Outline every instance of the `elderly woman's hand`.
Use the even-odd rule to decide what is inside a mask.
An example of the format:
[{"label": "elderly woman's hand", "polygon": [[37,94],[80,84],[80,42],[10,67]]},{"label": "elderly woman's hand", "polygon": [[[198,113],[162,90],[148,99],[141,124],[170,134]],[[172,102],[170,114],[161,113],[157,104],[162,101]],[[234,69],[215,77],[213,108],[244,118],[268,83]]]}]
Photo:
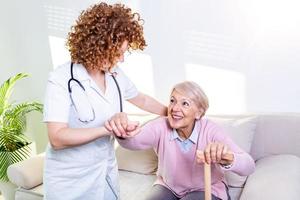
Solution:
[{"label": "elderly woman's hand", "polygon": [[129,121],[126,113],[121,112],[116,114],[109,120],[105,122],[105,127],[108,131],[112,132],[118,137],[126,138],[127,137],[131,137],[137,134],[140,130],[138,126],[139,126],[139,123],[137,122]]},{"label": "elderly woman's hand", "polygon": [[126,135],[122,136],[125,138],[127,138],[132,137],[138,134],[141,130],[140,125],[139,127],[139,122],[135,122],[129,121],[126,131]]},{"label": "elderly woman's hand", "polygon": [[204,151],[198,150],[197,149],[196,157],[198,163],[203,163],[205,162],[209,164],[212,163],[217,163],[223,165],[228,165],[232,164],[234,160],[234,156],[232,151],[230,151],[230,150],[226,144],[218,143],[211,143],[207,145]]}]

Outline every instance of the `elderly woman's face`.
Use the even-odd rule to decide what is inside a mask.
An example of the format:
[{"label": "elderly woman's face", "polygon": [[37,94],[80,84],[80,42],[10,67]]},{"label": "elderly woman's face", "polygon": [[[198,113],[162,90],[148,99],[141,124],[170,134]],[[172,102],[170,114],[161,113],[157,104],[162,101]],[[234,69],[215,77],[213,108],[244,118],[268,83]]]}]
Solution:
[{"label": "elderly woman's face", "polygon": [[168,108],[168,120],[170,124],[171,127],[175,129],[190,131],[191,132],[193,128],[194,122],[196,119],[200,118],[200,113],[195,104],[189,97],[183,95],[175,90],[171,93],[170,102]]}]

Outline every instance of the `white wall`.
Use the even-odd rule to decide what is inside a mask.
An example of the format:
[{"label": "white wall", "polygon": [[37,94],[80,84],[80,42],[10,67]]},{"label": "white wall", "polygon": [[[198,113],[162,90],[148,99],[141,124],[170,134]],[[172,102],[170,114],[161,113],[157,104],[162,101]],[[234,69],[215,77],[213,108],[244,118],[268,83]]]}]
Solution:
[{"label": "white wall", "polygon": [[[1,26],[0,41],[0,56],[1,54],[0,64],[1,68],[0,79],[1,83],[11,76],[21,72],[29,73],[30,77],[23,80],[17,83],[12,99],[13,100],[18,102],[28,100],[35,100],[42,101],[48,71],[52,68],[47,33],[47,24],[43,12],[42,5],[37,1],[30,1],[22,2],[15,0],[7,1],[0,6],[0,22]],[[28,129],[27,134],[32,140],[37,141],[37,151],[42,151],[45,147],[47,140],[44,124],[40,122],[42,119],[41,114],[31,113],[28,122]]]},{"label": "white wall", "polygon": [[210,113],[271,112],[300,112],[300,81],[298,77],[300,73],[300,59],[298,55],[300,51],[300,29],[298,25],[300,21],[300,15],[298,11],[300,7],[299,2],[290,0],[284,1],[253,0],[245,1],[219,1],[215,0],[209,1],[202,0],[194,1],[182,1],[176,0],[171,3],[167,1],[160,1],[160,3],[144,0],[140,7],[146,22],[146,33],[149,43],[148,53],[152,59],[156,92],[156,96],[164,100],[168,98],[169,88],[176,82],[187,79],[196,81],[204,88],[211,101]]},{"label": "white wall", "polygon": [[[192,80],[200,84],[208,94],[211,105],[208,113],[278,112],[300,112],[300,70],[299,66],[300,62],[300,30],[299,26],[300,18],[298,1],[290,0],[280,0],[276,1],[262,0],[234,1],[202,0],[142,1],[122,1],[138,11],[145,21],[145,34],[148,46],[144,52],[131,55],[122,66],[135,83],[139,89],[154,96],[167,104],[170,90],[175,83],[185,80]],[[54,66],[64,62],[69,59],[68,53],[64,47],[64,40],[70,27],[81,10],[96,1],[47,0],[43,1],[32,0],[22,1],[12,0],[3,2],[0,8],[0,56],[0,81],[2,82],[10,76],[19,72],[31,73],[31,77],[17,85],[16,92],[13,98],[17,100],[43,100],[45,86],[48,73]],[[28,135],[38,142],[38,150],[42,151],[47,141],[45,128],[38,113],[30,115]]]}]

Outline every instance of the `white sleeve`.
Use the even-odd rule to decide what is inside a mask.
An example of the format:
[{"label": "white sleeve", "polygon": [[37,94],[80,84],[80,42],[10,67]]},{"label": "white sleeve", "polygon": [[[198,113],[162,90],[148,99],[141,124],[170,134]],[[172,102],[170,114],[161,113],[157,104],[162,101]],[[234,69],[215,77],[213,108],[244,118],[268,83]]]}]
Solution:
[{"label": "white sleeve", "polygon": [[67,123],[69,120],[69,112],[71,104],[71,101],[66,87],[63,87],[59,84],[49,79],[47,85],[46,93],[45,97],[44,106],[44,110],[43,114],[44,116],[43,121],[46,122],[62,122]]},{"label": "white sleeve", "polygon": [[138,91],[136,87],[132,81],[128,78],[122,70],[118,67],[117,71],[118,75],[120,78],[120,87],[122,91],[122,94],[125,100],[127,100],[136,97],[138,95]]}]

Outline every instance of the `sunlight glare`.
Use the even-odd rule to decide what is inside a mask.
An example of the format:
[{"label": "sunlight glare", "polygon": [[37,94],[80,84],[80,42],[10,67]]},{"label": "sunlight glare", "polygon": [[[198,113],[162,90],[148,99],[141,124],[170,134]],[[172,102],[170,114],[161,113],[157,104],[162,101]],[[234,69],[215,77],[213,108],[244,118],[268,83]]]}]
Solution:
[{"label": "sunlight glare", "polygon": [[213,67],[191,64],[186,64],[185,68],[186,70],[187,79],[198,83],[207,95],[210,103],[210,105],[207,114],[233,114],[244,113],[246,110],[245,84],[245,77],[240,73],[228,70],[220,69]]},{"label": "sunlight glare", "polygon": [[[151,96],[155,96],[154,84],[152,63],[151,56],[141,53],[132,53],[126,57],[124,63],[120,64],[120,66],[131,81],[135,84],[139,91],[141,91],[146,94]],[[129,103],[125,102],[125,110],[129,113],[145,113],[145,112]]]},{"label": "sunlight glare", "polygon": [[68,51],[66,47],[65,46],[65,39],[58,37],[53,36],[49,36],[49,42],[51,54],[53,67],[54,69],[58,66],[70,60],[70,56]]}]

